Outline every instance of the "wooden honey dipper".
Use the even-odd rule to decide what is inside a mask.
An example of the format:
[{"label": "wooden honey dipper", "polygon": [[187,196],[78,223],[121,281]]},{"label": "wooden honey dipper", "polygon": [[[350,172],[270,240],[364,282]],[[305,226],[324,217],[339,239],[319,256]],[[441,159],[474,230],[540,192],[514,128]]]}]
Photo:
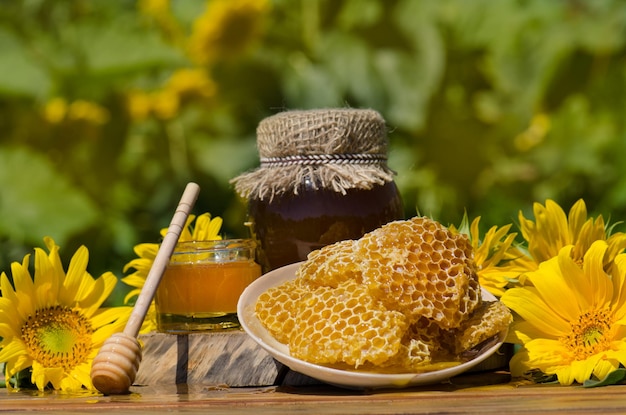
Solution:
[{"label": "wooden honey dipper", "polygon": [[186,224],[187,218],[196,201],[199,191],[199,186],[195,183],[188,183],[184,191],[177,208],[162,242],[123,332],[113,334],[110,338],[105,341],[92,363],[91,374],[92,383],[96,389],[106,395],[119,394],[127,394],[134,381],[142,358],[141,348],[137,340],[139,332],[163,274],[168,264],[181,233]]}]

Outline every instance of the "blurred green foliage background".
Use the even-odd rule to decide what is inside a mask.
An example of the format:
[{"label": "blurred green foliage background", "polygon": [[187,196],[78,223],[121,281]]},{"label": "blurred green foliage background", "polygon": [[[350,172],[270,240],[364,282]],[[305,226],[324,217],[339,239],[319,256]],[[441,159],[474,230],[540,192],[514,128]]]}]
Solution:
[{"label": "blurred green foliage background", "polygon": [[203,190],[194,212],[224,217],[223,231],[230,236],[245,236],[245,203],[236,196],[228,180],[258,165],[255,130],[259,120],[283,110],[331,107],[374,108],[382,114],[390,127],[390,167],[395,170],[408,215],[426,214],[446,224],[459,224],[465,210],[485,227],[516,222],[519,210],[532,217],[532,203],[554,199],[567,211],[576,199],[584,198],[591,214],[602,214],[612,222],[626,219],[626,2],[615,0],[176,0],[17,0],[1,2],[0,18],[0,269],[7,271],[48,234],[61,246],[61,254],[69,258],[80,244],[89,247],[91,274],[111,271],[121,278],[123,265],[135,257],[133,246],[141,242],[157,242],[160,229],[167,225],[186,182],[197,181]]}]

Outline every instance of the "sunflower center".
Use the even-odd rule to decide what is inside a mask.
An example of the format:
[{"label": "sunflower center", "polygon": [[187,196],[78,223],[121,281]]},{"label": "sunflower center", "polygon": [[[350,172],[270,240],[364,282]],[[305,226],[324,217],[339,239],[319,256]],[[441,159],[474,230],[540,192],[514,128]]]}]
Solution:
[{"label": "sunflower center", "polygon": [[21,330],[22,338],[32,358],[45,367],[60,367],[67,371],[86,361],[92,348],[92,327],[90,321],[80,313],[67,307],[57,306],[38,310],[27,319]]},{"label": "sunflower center", "polygon": [[607,308],[602,310],[595,310],[587,312],[579,316],[578,320],[571,324],[571,333],[562,340],[574,354],[576,360],[583,360],[603,350],[608,350],[612,337],[611,333],[612,329],[612,314]]}]

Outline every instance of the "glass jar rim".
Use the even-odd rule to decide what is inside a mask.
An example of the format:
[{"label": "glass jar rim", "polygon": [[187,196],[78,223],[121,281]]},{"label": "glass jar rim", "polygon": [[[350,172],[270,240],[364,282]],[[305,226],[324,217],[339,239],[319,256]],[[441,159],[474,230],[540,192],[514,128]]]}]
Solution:
[{"label": "glass jar rim", "polygon": [[240,261],[253,260],[256,246],[256,242],[251,239],[241,239],[204,240],[206,241],[184,241],[178,242],[170,260],[170,264],[183,263],[220,263]]},{"label": "glass jar rim", "polygon": [[256,248],[256,243],[253,239],[239,238],[234,239],[226,239],[204,240],[180,241],[177,244],[174,252],[193,252],[201,250],[237,249],[238,248]]}]

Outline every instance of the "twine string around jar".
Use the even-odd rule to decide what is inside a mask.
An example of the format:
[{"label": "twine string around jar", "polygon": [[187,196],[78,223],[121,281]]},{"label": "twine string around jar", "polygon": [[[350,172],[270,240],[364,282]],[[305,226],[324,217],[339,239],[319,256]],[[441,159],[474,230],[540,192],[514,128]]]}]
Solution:
[{"label": "twine string around jar", "polygon": [[337,164],[377,164],[386,163],[387,159],[386,155],[374,154],[313,154],[311,155],[295,155],[279,157],[261,157],[260,162],[262,167],[282,167],[294,165],[314,165]]}]

